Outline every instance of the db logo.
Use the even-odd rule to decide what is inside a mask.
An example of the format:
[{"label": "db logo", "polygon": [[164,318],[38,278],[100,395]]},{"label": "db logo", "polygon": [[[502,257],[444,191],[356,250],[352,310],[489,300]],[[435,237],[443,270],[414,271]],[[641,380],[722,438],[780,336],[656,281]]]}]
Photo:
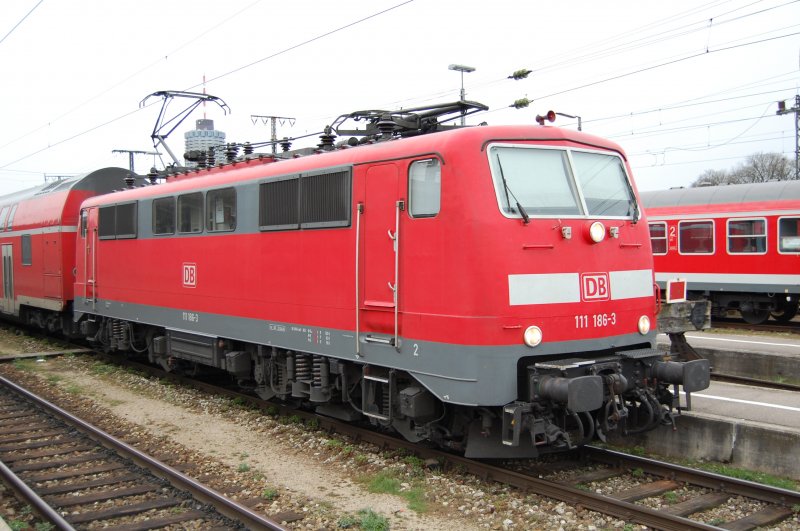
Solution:
[{"label": "db logo", "polygon": [[608,273],[587,273],[581,275],[581,291],[582,301],[598,301],[609,300],[610,296],[610,286]]},{"label": "db logo", "polygon": [[184,263],[182,268],[183,270],[183,287],[196,287],[197,279],[197,275],[196,264],[192,263]]}]

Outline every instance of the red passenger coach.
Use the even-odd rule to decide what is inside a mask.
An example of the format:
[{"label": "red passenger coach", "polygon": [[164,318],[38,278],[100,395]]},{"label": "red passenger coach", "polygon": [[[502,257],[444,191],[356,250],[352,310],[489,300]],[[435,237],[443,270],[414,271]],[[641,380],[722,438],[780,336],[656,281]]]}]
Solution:
[{"label": "red passenger coach", "polygon": [[[580,132],[537,126],[455,127],[442,125],[438,119],[485,106],[462,102],[422,109],[359,112],[341,117],[327,130],[317,151],[276,156],[230,155],[226,164],[170,175],[165,182],[86,199],[80,208],[80,225],[75,242],[74,324],[82,335],[105,350],[144,354],[166,369],[194,373],[203,368],[226,371],[239,385],[264,397],[301,403],[323,414],[370,423],[416,441],[425,440],[478,457],[529,456],[576,447],[619,428],[626,433],[649,429],[669,420],[677,399],[669,387],[682,384],[688,393],[708,386],[708,361],[666,362],[654,345],[656,303],[649,236],[624,154],[618,145]],[[350,119],[367,123],[362,130],[343,129]],[[335,146],[335,134],[353,137]]]},{"label": "red passenger coach", "polygon": [[67,333],[71,327],[71,316],[64,312],[71,307],[73,299],[75,244],[79,207],[82,201],[92,196],[124,188],[126,178],[131,172],[118,168],[107,168],[76,177],[59,180],[0,198],[0,245],[2,249],[2,298],[0,302],[0,312],[7,318],[12,318],[53,331],[63,330]]},{"label": "red passenger coach", "polygon": [[712,316],[723,317],[729,310],[738,311],[748,323],[761,324],[771,316],[782,321],[789,321],[797,314],[800,289],[800,181],[779,181],[772,182],[666,190],[641,194],[648,216],[657,280],[661,286],[668,279],[679,277],[686,280],[690,298],[709,297],[712,303]]}]

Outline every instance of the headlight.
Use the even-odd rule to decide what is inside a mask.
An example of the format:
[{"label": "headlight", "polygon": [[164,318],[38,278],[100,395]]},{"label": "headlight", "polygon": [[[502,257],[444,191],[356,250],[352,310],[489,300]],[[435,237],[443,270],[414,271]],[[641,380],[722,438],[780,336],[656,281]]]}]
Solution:
[{"label": "headlight", "polygon": [[597,221],[592,223],[589,229],[589,235],[591,240],[596,243],[599,243],[605,239],[606,233],[606,229],[602,222]]},{"label": "headlight", "polygon": [[524,342],[527,346],[531,347],[535,347],[541,343],[543,336],[542,332],[540,328],[536,326],[529,326],[525,331],[523,337]]},{"label": "headlight", "polygon": [[638,330],[640,334],[645,335],[650,331],[650,317],[644,315],[639,318],[638,323]]}]

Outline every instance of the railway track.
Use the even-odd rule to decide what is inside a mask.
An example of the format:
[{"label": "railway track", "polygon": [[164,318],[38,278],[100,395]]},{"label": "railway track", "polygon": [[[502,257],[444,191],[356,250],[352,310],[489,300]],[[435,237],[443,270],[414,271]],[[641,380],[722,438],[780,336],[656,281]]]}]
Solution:
[{"label": "railway track", "polygon": [[[434,459],[445,467],[464,471],[489,481],[495,481],[627,521],[665,530],[716,529],[748,530],[786,520],[800,508],[800,492],[772,487],[667,463],[594,447],[585,447],[579,452],[570,454],[571,459],[550,464],[543,468],[535,461],[516,461],[497,463],[473,460],[434,449],[421,447],[400,439],[312,413],[277,405],[282,415],[299,417],[330,433],[345,435],[359,442],[369,442],[382,449],[403,450],[422,459]],[[164,372],[151,366],[135,364],[136,368],[210,393],[226,396],[262,409],[274,409],[277,404],[207,383]],[[734,521],[721,521],[714,514],[715,508],[731,500],[753,507],[750,516]],[[625,476],[635,476],[637,485],[634,489],[615,490],[602,484]],[[665,508],[658,506],[658,496],[680,492],[666,498],[667,503],[674,503]],[[546,476],[554,470],[571,471],[566,480],[563,475],[550,479]]]},{"label": "railway track", "polygon": [[0,469],[4,479],[24,502],[30,505],[39,516],[59,529],[86,529],[99,526],[128,531],[152,529],[173,525],[205,529],[260,529],[283,530],[281,525],[244,507],[46,401],[0,376]]}]

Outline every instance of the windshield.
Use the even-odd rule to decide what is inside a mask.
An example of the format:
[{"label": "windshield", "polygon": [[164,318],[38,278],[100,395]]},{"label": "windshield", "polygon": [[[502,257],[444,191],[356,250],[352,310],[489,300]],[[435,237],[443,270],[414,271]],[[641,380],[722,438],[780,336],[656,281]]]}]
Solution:
[{"label": "windshield", "polygon": [[489,150],[490,164],[500,207],[505,215],[515,217],[519,215],[517,203],[531,216],[569,216],[628,217],[633,214],[634,201],[621,158],[615,155],[594,152],[522,146],[493,145]]}]

